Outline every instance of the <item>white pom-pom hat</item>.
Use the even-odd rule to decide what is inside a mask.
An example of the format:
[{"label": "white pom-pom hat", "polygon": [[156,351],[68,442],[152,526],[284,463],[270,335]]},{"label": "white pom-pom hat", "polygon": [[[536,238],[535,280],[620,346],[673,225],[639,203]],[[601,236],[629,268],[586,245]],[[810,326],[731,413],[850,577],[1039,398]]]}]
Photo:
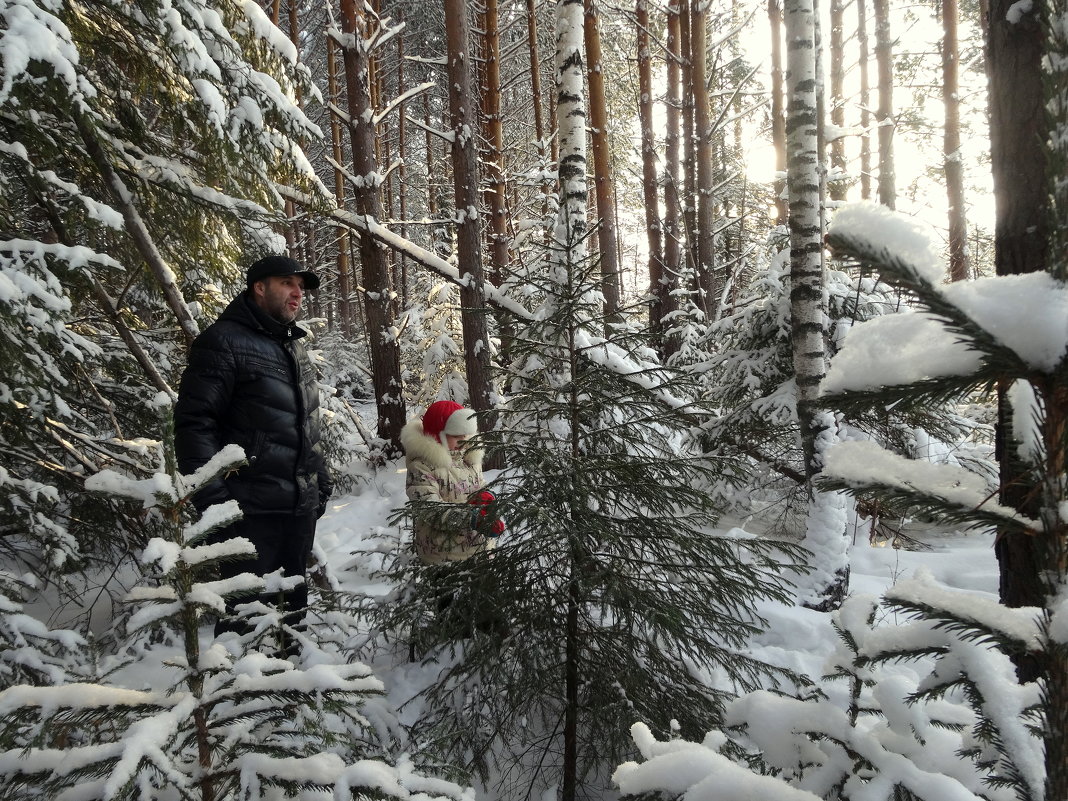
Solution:
[{"label": "white pom-pom hat", "polygon": [[466,408],[454,401],[436,401],[428,407],[422,418],[422,425],[424,434],[441,442],[444,446],[448,447],[447,436],[473,436],[478,433],[476,416],[474,411]]}]

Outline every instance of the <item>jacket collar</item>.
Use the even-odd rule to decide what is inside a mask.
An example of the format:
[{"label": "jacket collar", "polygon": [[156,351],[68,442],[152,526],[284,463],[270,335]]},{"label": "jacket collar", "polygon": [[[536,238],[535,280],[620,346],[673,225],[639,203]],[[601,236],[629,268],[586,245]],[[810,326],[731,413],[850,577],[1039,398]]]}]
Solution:
[{"label": "jacket collar", "polygon": [[234,298],[220,316],[220,319],[225,319],[237,322],[262,333],[278,341],[294,340],[305,336],[307,332],[301,327],[294,323],[286,325],[270,317],[255,304],[246,289]]},{"label": "jacket collar", "polygon": [[[407,423],[402,430],[400,436],[400,441],[408,459],[415,459],[424,462],[436,469],[445,468],[452,464],[453,454],[443,445],[438,441],[424,434],[421,419],[415,418]],[[463,452],[463,463],[472,467],[480,467],[482,463],[482,450],[477,448],[469,448]]]}]

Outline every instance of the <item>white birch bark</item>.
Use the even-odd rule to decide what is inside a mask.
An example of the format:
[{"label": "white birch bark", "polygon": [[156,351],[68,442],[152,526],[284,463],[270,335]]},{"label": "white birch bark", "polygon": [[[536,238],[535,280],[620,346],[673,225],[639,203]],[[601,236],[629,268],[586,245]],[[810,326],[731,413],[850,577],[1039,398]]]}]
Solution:
[{"label": "white birch bark", "polygon": [[812,481],[821,469],[820,452],[834,440],[834,417],[819,408],[817,391],[826,371],[826,308],[822,251],[820,120],[818,92],[822,84],[817,73],[816,24],[813,0],[787,0],[784,7],[787,50],[786,92],[788,99],[786,122],[788,159],[787,166],[791,260],[791,340],[796,389],[797,415],[810,498],[804,544],[813,554],[808,593],[802,593],[802,603],[817,609],[834,609],[840,604],[848,584],[848,568],[845,533],[845,499],[840,493],[818,493]]},{"label": "white birch bark", "polygon": [[584,95],[584,44],[583,40],[584,6],[582,0],[559,0],[557,7],[555,64],[557,91],[557,118],[559,149],[558,177],[560,189],[560,202],[553,234],[554,249],[569,254],[563,262],[577,265],[586,262],[585,242],[588,188],[587,175],[586,106]]},{"label": "white birch bark", "polygon": [[807,474],[811,477],[817,470],[814,459],[814,432],[812,428],[811,412],[825,369],[824,325],[825,321],[819,191],[820,181],[819,169],[816,62],[814,41],[815,25],[812,0],[788,0],[785,5],[787,52],[786,88],[788,100],[786,125],[788,157],[789,219],[791,262],[792,350],[797,387],[797,403]]}]

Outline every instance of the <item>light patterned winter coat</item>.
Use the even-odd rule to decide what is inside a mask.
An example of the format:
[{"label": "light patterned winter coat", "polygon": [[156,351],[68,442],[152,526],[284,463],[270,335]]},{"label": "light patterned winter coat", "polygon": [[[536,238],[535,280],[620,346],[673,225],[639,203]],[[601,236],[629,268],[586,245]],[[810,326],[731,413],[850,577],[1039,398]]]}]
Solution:
[{"label": "light patterned winter coat", "polygon": [[469,496],[483,486],[482,453],[476,449],[450,451],[438,441],[424,434],[421,420],[413,419],[402,430],[400,439],[406,455],[407,478],[406,489],[409,500],[413,501],[413,510],[416,550],[421,560],[426,564],[460,561],[492,546],[482,534],[472,528],[472,506],[468,504]]}]

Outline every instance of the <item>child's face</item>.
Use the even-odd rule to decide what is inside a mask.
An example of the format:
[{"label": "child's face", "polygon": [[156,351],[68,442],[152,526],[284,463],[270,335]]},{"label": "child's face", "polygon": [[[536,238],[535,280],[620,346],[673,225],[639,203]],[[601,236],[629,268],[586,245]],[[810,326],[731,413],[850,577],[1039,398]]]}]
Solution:
[{"label": "child's face", "polygon": [[457,450],[470,438],[466,435],[452,435],[446,434],[447,447],[451,451]]}]

